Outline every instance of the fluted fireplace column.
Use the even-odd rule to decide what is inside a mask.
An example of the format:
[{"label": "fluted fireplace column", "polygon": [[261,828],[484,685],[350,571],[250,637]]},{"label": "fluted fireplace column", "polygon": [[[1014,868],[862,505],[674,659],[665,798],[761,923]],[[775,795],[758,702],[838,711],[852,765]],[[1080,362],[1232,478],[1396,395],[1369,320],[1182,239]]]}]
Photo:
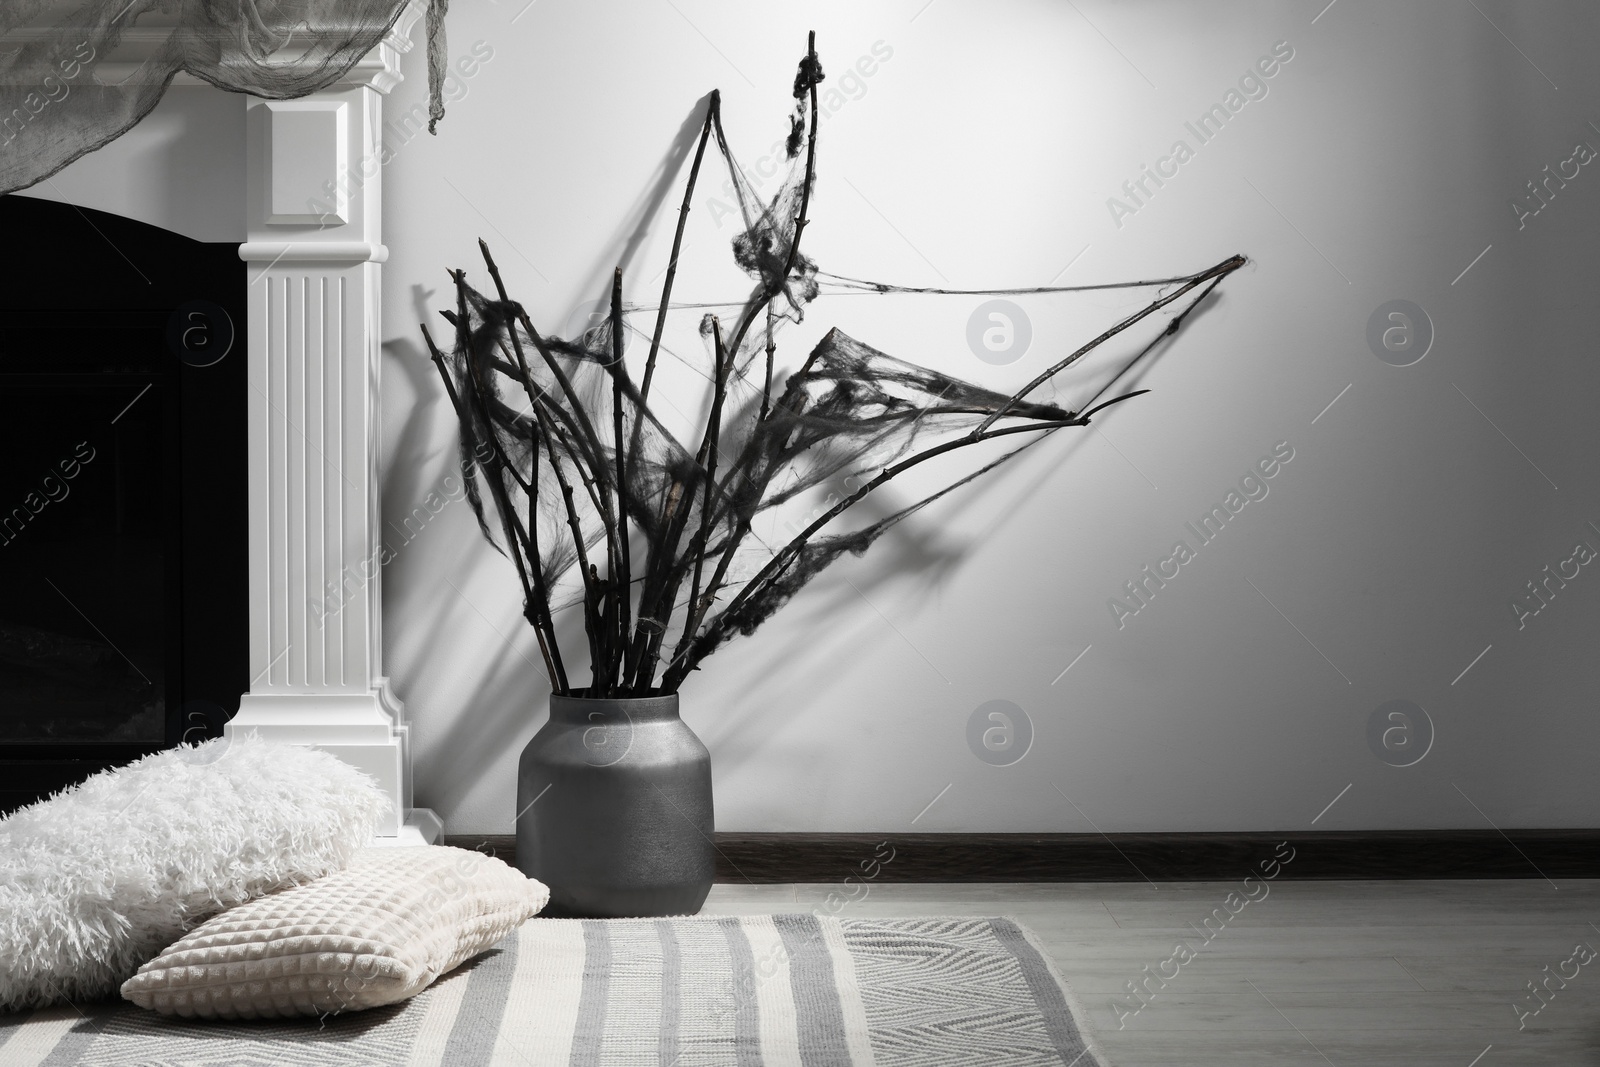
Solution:
[{"label": "fluted fireplace column", "polygon": [[379,836],[394,842],[431,842],[441,827],[431,810],[413,808],[404,707],[392,696],[382,667],[379,475],[380,270],[387,255],[381,232],[383,98],[399,82],[398,59],[421,7],[413,4],[389,38],[338,84],[310,97],[285,102],[248,98],[248,239],[239,252],[249,264],[248,360],[250,687],[227,731],[323,748],[374,776],[391,795],[395,810]]}]

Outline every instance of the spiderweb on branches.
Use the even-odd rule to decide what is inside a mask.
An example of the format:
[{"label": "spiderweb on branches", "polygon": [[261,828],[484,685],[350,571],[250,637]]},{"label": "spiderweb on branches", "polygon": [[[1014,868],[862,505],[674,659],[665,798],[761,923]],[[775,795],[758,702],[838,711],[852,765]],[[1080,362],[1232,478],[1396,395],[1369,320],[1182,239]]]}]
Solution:
[{"label": "spiderweb on branches", "polygon": [[[749,635],[832,562],[865,551],[894,526],[949,493],[1007,462],[1062,429],[1085,426],[1099,410],[1147,391],[1128,388],[1130,375],[1244,259],[1236,255],[1194,274],[1105,285],[983,291],[987,293],[1073,294],[1118,289],[1144,293],[1145,302],[1007,394],[883,352],[834,328],[826,333],[796,370],[778,380],[777,337],[826,293],[954,295],[971,291],[903,287],[823,272],[801,249],[816,174],[817,86],[824,76],[813,42],[796,74],[786,170],[775,194],[760,198],[728,147],[715,91],[709,98],[660,299],[652,308],[624,305],[620,267],[613,280],[609,320],[575,338],[544,336],[508,292],[487,246],[479,241],[494,293],[486,295],[455,270],[456,308],[442,312],[454,332],[443,348],[422,328],[461,423],[461,462],[482,533],[513,558],[553,686],[558,692],[616,696],[675,691],[703,660],[736,636]],[[743,226],[732,242],[733,260],[751,280],[747,296],[700,321],[709,354],[707,415],[685,435],[671,432],[651,400],[668,313],[698,308],[671,301],[685,223],[708,144],[726,167]],[[885,485],[929,460],[996,440],[980,467],[850,529],[836,520]],[[1040,394],[1043,388],[1116,337],[1128,343],[1070,408]],[[581,605],[592,675],[586,686],[569,675],[556,635],[554,613]],[[856,484],[784,526],[767,520],[836,480],[845,471]],[[623,341],[634,315],[655,318],[642,367],[628,365]]]}]

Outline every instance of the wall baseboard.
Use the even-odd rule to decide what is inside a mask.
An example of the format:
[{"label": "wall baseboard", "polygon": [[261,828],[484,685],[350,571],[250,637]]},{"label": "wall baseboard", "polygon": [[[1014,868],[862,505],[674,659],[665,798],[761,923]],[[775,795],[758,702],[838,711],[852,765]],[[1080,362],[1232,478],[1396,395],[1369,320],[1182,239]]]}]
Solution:
[{"label": "wall baseboard", "polygon": [[[1293,861],[1283,865],[1279,877],[1293,879],[1471,879],[1600,877],[1600,830],[1438,830],[1245,833],[1009,834],[953,833],[717,833],[718,883],[834,882],[878,860],[876,882],[985,882],[1232,881],[1255,872],[1285,840],[1295,849]],[[514,835],[446,835],[443,843],[482,850],[514,863]]]}]

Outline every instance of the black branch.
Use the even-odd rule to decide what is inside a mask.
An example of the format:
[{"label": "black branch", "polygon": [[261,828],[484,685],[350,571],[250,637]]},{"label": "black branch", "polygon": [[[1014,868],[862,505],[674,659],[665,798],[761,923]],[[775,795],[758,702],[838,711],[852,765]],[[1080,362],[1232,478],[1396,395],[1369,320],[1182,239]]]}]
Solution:
[{"label": "black branch", "polygon": [[[454,329],[447,351],[422,331],[461,427],[460,458],[469,503],[484,537],[513,560],[525,606],[555,692],[623,696],[676,691],[707,657],[736,636],[749,635],[838,558],[865,552],[900,523],[1065,429],[1081,428],[1107,408],[1150,391],[1128,380],[1151,362],[1223,280],[1246,263],[1236,255],[1195,273],[1080,286],[963,290],[906,287],[823,272],[801,249],[817,183],[818,84],[825,78],[813,37],[798,67],[786,144],[788,166],[775,190],[760,195],[727,146],[718,93],[709,94],[657,303],[635,308],[624,303],[622,268],[611,278],[608,321],[572,339],[539,333],[523,305],[512,298],[486,243],[479,243],[494,295],[485,295],[454,270],[455,307],[441,313]],[[1119,291],[1131,294],[1126,312],[1014,391],[1000,391],[893,356],[833,328],[786,377],[779,374],[778,335],[823,295],[934,296],[1001,294],[1038,299],[1103,298]],[[732,242],[733,259],[753,283],[744,297],[720,305],[672,303],[691,204],[709,145],[727,172],[722,188],[743,222]],[[865,524],[850,526],[847,514],[908,472],[974,449],[987,453],[909,504],[888,502]],[[557,640],[556,613],[580,605],[591,667],[588,687],[576,689]],[[706,386],[703,417],[687,421],[658,380],[672,361],[688,363]],[[664,340],[673,311],[706,310],[699,330],[709,365],[696,364]],[[649,340],[637,383],[625,360],[624,336],[629,330]],[[1097,368],[1076,382],[1065,380],[1095,352]],[[653,317],[648,332],[628,319],[633,313]],[[1081,399],[1067,407],[1053,398],[1076,393]]]}]

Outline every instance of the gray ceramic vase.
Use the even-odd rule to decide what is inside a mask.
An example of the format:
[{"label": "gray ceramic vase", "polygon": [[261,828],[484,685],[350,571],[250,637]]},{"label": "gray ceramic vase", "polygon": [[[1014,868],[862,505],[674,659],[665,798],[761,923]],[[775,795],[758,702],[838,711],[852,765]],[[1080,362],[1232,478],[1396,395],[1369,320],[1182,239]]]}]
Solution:
[{"label": "gray ceramic vase", "polygon": [[607,699],[551,695],[549,720],[525,747],[519,763],[515,858],[520,871],[548,885],[552,898],[544,914],[573,917],[628,917],[695,914],[708,896],[714,873],[714,823],[709,751],[679,716],[678,695]]}]

